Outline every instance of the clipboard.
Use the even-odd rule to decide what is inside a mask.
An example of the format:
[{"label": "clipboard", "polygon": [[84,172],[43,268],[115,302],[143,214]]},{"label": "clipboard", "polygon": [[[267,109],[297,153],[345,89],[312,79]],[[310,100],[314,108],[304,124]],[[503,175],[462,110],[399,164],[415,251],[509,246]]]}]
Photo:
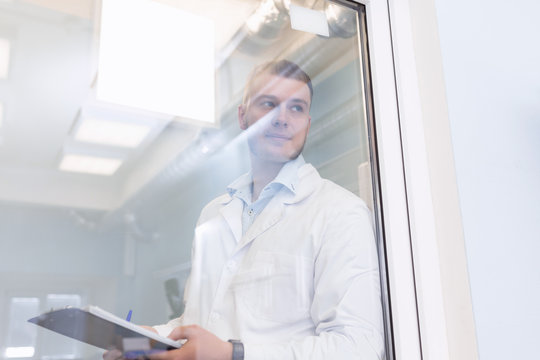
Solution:
[{"label": "clipboard", "polygon": [[78,340],[105,350],[117,349],[123,352],[125,358],[135,358],[139,356],[180,348],[182,343],[159,335],[116,316],[96,306],[89,306],[84,308],[70,307],[51,311],[30,319],[27,321],[71,338]]}]

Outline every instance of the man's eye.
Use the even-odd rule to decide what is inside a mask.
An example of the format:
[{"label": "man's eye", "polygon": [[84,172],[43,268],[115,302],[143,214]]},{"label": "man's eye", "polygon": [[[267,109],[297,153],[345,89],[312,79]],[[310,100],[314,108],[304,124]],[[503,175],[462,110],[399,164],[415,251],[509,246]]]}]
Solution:
[{"label": "man's eye", "polygon": [[304,107],[300,105],[293,105],[292,107],[291,105],[291,110],[295,112],[304,112]]},{"label": "man's eye", "polygon": [[263,107],[267,108],[271,108],[275,107],[275,104],[271,101],[264,101],[259,104]]}]

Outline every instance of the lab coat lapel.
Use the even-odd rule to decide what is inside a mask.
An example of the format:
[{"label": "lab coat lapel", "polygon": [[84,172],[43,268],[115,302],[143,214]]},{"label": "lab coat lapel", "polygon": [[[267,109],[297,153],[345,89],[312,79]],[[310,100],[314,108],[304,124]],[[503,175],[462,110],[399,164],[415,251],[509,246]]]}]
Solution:
[{"label": "lab coat lapel", "polygon": [[242,239],[242,240],[238,246],[238,250],[252,242],[256,238],[281,221],[284,215],[286,206],[284,202],[285,194],[283,188],[268,204],[250,227]]},{"label": "lab coat lapel", "polygon": [[[293,194],[286,189],[281,189],[268,204],[249,229],[238,244],[236,251],[238,251],[250,243],[262,234],[272,227],[276,225],[284,218],[287,206],[293,205],[303,200],[314,192],[321,185],[321,179],[315,168],[310,164],[306,164],[299,169],[299,182],[296,194]],[[238,215],[230,215],[241,217],[242,207],[240,206]],[[240,219],[240,230],[239,234],[242,234],[241,223]],[[237,219],[232,218],[231,221],[237,221]]]},{"label": "lab coat lapel", "polygon": [[237,198],[233,198],[221,208],[220,211],[233,235],[236,243],[240,242],[242,235],[242,217],[243,205],[242,200]]}]

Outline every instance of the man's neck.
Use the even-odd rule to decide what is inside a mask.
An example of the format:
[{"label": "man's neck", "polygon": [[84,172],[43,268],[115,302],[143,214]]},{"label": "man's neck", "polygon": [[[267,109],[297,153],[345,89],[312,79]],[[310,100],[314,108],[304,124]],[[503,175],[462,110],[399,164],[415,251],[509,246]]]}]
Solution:
[{"label": "man's neck", "polygon": [[255,202],[266,185],[267,185],[273,180],[274,180],[284,165],[286,163],[263,161],[257,160],[252,157],[251,161],[252,167],[253,184],[252,191],[252,202]]}]

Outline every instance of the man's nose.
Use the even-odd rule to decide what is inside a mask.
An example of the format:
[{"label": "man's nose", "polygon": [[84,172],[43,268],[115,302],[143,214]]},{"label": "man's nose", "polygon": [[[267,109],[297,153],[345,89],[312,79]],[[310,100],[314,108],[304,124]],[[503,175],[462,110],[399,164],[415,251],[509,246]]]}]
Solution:
[{"label": "man's nose", "polygon": [[276,126],[281,126],[288,127],[287,110],[285,104],[280,104],[279,106],[275,107],[274,111],[275,111],[274,115],[272,118],[272,125],[278,127]]}]

